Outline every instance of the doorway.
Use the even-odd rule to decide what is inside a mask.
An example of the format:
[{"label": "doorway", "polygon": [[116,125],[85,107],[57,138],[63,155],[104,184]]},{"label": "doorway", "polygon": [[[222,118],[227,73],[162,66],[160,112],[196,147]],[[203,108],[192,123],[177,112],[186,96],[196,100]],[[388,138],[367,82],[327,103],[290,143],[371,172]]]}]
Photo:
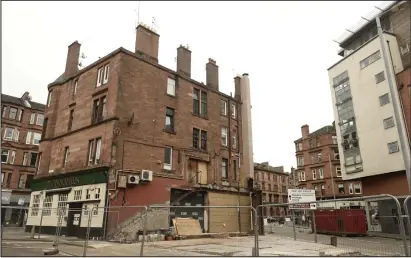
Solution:
[{"label": "doorway", "polygon": [[82,203],[70,203],[69,205],[69,209],[67,223],[67,235],[70,236],[77,236],[79,232],[81,219],[82,211]]}]

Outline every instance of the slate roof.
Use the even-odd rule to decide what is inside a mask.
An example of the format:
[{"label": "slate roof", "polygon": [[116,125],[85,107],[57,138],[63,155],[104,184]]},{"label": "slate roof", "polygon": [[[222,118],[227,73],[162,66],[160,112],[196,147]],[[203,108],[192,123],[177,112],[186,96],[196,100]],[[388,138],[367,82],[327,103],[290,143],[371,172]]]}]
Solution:
[{"label": "slate roof", "polygon": [[[25,106],[22,99],[18,97],[11,96],[6,94],[1,94],[1,102],[4,103],[9,103],[25,107]],[[43,104],[31,101],[29,101],[30,105],[31,105],[31,109],[40,110],[45,110],[45,105]]]}]

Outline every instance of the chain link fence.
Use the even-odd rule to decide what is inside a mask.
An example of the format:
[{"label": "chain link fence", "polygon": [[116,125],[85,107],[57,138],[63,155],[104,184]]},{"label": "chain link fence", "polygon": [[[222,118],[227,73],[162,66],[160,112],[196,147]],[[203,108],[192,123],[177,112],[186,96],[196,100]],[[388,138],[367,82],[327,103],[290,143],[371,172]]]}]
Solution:
[{"label": "chain link fence", "polygon": [[[295,207],[291,204],[286,204],[291,211],[291,215],[263,217],[266,236],[259,236],[259,241],[270,241],[274,243],[285,243],[290,240],[298,241],[298,246],[306,245],[304,253],[296,253],[296,250],[278,247],[277,255],[310,256],[385,256],[409,256],[406,239],[408,232],[405,227],[408,216],[403,215],[400,202],[395,197],[388,195],[373,196],[311,202],[316,203],[317,209],[313,210]],[[258,207],[283,207],[285,204],[266,204]],[[379,224],[379,234],[375,234]],[[309,208],[310,203],[306,203]]]}]

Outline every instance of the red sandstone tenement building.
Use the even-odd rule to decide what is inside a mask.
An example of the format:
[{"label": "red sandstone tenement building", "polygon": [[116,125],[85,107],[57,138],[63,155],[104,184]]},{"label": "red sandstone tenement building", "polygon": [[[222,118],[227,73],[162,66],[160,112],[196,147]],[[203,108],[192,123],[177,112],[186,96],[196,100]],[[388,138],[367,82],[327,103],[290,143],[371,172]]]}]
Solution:
[{"label": "red sandstone tenement building", "polygon": [[295,141],[297,165],[297,171],[299,184],[297,185],[301,189],[315,189],[317,200],[321,200],[338,198],[361,196],[362,192],[362,186],[360,180],[344,181],[342,178],[340,159],[337,142],[335,129],[334,125],[323,127],[311,133],[310,133],[308,124],[301,127],[302,137]]},{"label": "red sandstone tenement building", "polygon": [[[263,202],[268,203],[280,204],[288,202],[288,194],[289,174],[284,172],[284,167],[271,167],[267,161],[262,163],[255,163],[254,169],[255,177],[255,181],[258,185],[262,192],[262,196]],[[265,207],[262,211],[264,217],[275,216],[283,216],[287,214],[289,210],[282,207]]]},{"label": "red sandstone tenement building", "polygon": [[[38,158],[38,151],[43,123],[45,105],[32,101],[27,91],[20,97],[16,97],[4,94],[1,94],[1,102],[2,112],[1,123],[2,127],[1,136],[1,173],[2,195],[2,207],[6,205],[28,207],[30,199],[30,191],[29,186],[30,182],[35,175]],[[24,211],[19,209],[2,209],[2,226],[4,221],[6,226],[22,224],[25,216]]]},{"label": "red sandstone tenement building", "polygon": [[[177,50],[177,71],[162,66],[158,62],[159,34],[140,24],[137,29],[134,53],[121,47],[82,69],[78,69],[80,45],[77,41],[69,46],[65,72],[48,86],[48,96],[42,140],[40,146],[40,159],[38,173],[34,182],[27,231],[34,225],[39,225],[42,216],[48,216],[48,220],[43,220],[42,231],[53,231],[59,217],[49,208],[61,208],[59,213],[68,219],[63,222],[63,230],[69,235],[84,236],[89,211],[66,212],[63,208],[101,208],[93,211],[91,236],[102,236],[105,227],[109,233],[118,226],[123,230],[136,229],[130,220],[138,214],[135,209],[123,209],[119,212],[118,225],[108,225],[117,219],[112,219],[103,212],[103,207],[162,204],[201,205],[250,205],[251,199],[247,184],[248,177],[253,177],[253,172],[246,169],[251,160],[243,149],[252,149],[251,138],[244,139],[245,131],[250,131],[250,125],[243,122],[249,114],[242,103],[249,103],[249,85],[248,74],[234,78],[235,94],[231,96],[220,92],[218,67],[216,61],[210,59],[206,66],[206,85],[191,79],[191,51],[181,45]],[[152,215],[156,218],[154,227],[168,227],[173,216],[198,218],[205,232],[249,231],[251,227],[250,211],[233,209],[202,209],[194,213],[187,209],[176,209],[169,214]]]}]

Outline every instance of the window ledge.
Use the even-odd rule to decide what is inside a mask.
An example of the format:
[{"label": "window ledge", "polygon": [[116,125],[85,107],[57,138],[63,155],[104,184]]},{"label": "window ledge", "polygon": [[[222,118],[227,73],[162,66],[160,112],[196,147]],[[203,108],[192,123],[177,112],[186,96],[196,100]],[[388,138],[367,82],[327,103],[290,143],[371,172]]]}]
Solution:
[{"label": "window ledge", "polygon": [[169,174],[173,174],[177,171],[175,170],[162,169],[162,172],[165,173]]},{"label": "window ledge", "polygon": [[203,116],[203,115],[192,112],[192,115],[197,117],[202,118],[206,120],[210,120],[208,118],[208,116]]},{"label": "window ledge", "polygon": [[165,95],[171,98],[176,99],[176,97],[177,96],[173,95],[166,93]]},{"label": "window ledge", "polygon": [[171,134],[177,135],[176,134],[176,133],[174,129],[170,129],[164,128],[163,131],[164,132]]}]

